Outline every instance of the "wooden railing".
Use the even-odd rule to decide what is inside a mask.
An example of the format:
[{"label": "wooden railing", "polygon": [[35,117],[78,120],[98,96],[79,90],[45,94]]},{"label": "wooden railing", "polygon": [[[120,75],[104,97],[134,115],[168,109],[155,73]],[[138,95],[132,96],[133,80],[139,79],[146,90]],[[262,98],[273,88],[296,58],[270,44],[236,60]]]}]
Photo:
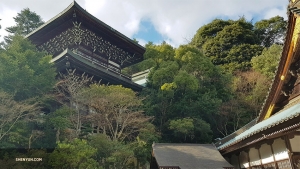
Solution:
[{"label": "wooden railing", "polygon": [[117,68],[112,65],[105,63],[102,62],[94,58],[79,51],[75,51],[75,49],[73,52],[81,57],[86,60],[90,61],[90,62],[106,69],[107,70],[116,74],[119,75],[119,76],[131,81],[131,77],[128,76],[121,73],[120,69]]}]

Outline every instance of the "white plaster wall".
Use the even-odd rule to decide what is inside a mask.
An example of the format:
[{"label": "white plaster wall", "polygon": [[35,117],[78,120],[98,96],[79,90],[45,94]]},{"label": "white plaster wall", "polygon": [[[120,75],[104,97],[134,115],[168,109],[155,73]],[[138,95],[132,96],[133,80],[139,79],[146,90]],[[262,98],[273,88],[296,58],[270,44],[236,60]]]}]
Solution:
[{"label": "white plaster wall", "polygon": [[275,158],[276,161],[280,160],[287,159],[289,158],[287,149],[285,143],[285,141],[279,138],[273,141],[275,142],[272,144],[274,152]]},{"label": "white plaster wall", "polygon": [[238,156],[234,155],[232,155],[231,158],[230,163],[231,161],[231,163],[235,168],[239,168]]},{"label": "white plaster wall", "polygon": [[290,141],[291,147],[293,152],[300,152],[300,136],[298,136],[294,135],[296,136],[292,139],[290,139]]},{"label": "white plaster wall", "polygon": [[242,151],[239,157],[240,161],[240,164],[241,168],[248,168],[249,166],[248,158],[248,154],[246,152]]},{"label": "white plaster wall", "polygon": [[263,164],[274,162],[272,151],[270,145],[266,144],[265,144],[261,145],[261,146],[259,150],[261,155],[262,163]]},{"label": "white plaster wall", "polygon": [[250,160],[250,165],[253,166],[257,165],[261,165],[259,156],[258,151],[258,150],[254,148],[250,148],[249,154]]}]

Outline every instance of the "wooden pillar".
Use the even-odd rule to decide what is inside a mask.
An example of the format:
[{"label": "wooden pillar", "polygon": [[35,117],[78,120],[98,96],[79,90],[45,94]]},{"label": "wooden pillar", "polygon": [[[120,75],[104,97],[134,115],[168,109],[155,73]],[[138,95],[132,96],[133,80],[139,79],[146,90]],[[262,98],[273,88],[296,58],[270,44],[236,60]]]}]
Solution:
[{"label": "wooden pillar", "polygon": [[239,168],[241,168],[240,161],[240,156],[241,152],[239,152],[235,154],[237,156],[238,160]]},{"label": "wooden pillar", "polygon": [[296,169],[295,168],[293,164],[292,156],[292,152],[290,143],[289,138],[292,138],[287,135],[283,136],[282,138],[285,142],[286,147],[288,151],[288,154],[290,162],[292,169]]},{"label": "wooden pillar", "polygon": [[274,151],[272,144],[274,143],[274,140],[272,140],[266,143],[270,146],[273,158],[273,160],[275,164],[276,169],[278,169],[278,165],[275,158]]},{"label": "wooden pillar", "polygon": [[251,169],[250,158],[249,153],[250,149],[248,149],[244,151],[247,153],[247,158],[249,165],[249,169]]},{"label": "wooden pillar", "polygon": [[259,155],[260,161],[261,166],[262,166],[262,162],[261,155],[259,150],[261,146],[261,145],[257,146],[254,148],[257,149]]}]

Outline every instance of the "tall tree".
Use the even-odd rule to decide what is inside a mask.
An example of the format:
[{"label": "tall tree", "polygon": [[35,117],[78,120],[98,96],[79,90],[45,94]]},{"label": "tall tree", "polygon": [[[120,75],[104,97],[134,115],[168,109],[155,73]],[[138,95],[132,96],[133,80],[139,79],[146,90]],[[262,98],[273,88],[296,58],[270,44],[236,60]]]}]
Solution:
[{"label": "tall tree", "polygon": [[[224,66],[224,68],[230,71],[239,70],[248,70],[250,67],[250,61],[252,57],[258,54],[262,51],[262,47],[258,46],[259,41],[254,31],[252,23],[249,22],[243,17],[235,21],[231,20],[226,21],[220,20],[215,20],[199,29],[193,39],[191,44],[203,50],[205,56],[209,57],[214,65],[219,65]],[[246,52],[241,52],[245,50],[246,48]]]},{"label": "tall tree", "polygon": [[260,38],[260,44],[265,47],[269,47],[274,44],[283,44],[284,37],[286,30],[287,21],[285,21],[283,17],[277,16],[276,16],[269,19],[266,19],[256,22],[254,26],[255,31],[258,37],[259,40]]},{"label": "tall tree", "polygon": [[10,43],[14,34],[15,36],[16,34],[24,36],[30,33],[37,28],[43,24],[44,22],[39,15],[32,11],[31,12],[29,8],[24,8],[26,9],[21,10],[21,12],[17,14],[17,16],[13,18],[16,24],[15,26],[8,27],[5,29],[10,35],[4,37],[6,43]]},{"label": "tall tree", "polygon": [[51,90],[54,85],[55,81],[56,71],[53,64],[50,63],[51,57],[50,55],[47,55],[43,52],[37,51],[35,46],[28,40],[20,36],[15,36],[11,44],[9,44],[3,52],[0,52],[0,88],[4,91],[13,95],[15,100],[23,100],[27,99],[31,97],[40,96],[46,93]]},{"label": "tall tree", "polygon": [[94,112],[89,115],[92,123],[96,126],[101,129],[102,133],[107,134],[114,141],[123,141],[124,139],[131,140],[135,134],[137,134],[144,124],[152,118],[145,116],[142,112],[141,107],[142,101],[136,95],[136,93],[130,89],[119,86],[91,85],[91,87],[86,89],[83,94],[81,102],[88,106],[90,111]]},{"label": "tall tree", "polygon": [[[173,57],[164,58],[159,62],[157,66],[152,69],[148,77],[148,88],[142,92],[146,98],[145,100],[146,114],[156,117],[153,122],[162,134],[162,139],[169,141],[180,141],[179,137],[173,139],[173,131],[180,129],[176,128],[169,128],[170,121],[176,122],[176,120],[184,118],[189,118],[193,119],[193,124],[200,124],[204,126],[199,127],[205,127],[207,123],[214,124],[213,115],[222,101],[228,99],[229,95],[228,85],[229,83],[229,77],[225,76],[218,67],[214,66],[208,58],[204,56],[198,48],[188,45],[183,45],[176,49]],[[190,129],[197,134],[193,139],[186,140],[189,142],[199,142],[198,137],[205,132],[210,133],[210,129],[200,132],[199,128]],[[208,142],[211,137],[207,137],[207,140],[200,140],[203,142]],[[201,118],[204,122],[200,123]]]},{"label": "tall tree", "polygon": [[264,75],[270,80],[272,79],[277,68],[278,64],[282,51],[282,45],[273,44],[273,45],[268,48],[265,48],[261,54],[254,57],[253,57],[251,61],[253,69],[258,72],[259,72]]}]

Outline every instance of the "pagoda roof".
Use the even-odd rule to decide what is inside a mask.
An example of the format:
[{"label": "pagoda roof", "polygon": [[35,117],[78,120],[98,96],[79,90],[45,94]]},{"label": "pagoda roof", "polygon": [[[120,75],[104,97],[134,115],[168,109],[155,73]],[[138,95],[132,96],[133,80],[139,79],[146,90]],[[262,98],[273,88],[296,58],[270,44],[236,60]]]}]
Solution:
[{"label": "pagoda roof", "polygon": [[86,73],[90,75],[94,76],[93,80],[101,81],[101,83],[107,83],[111,84],[118,85],[122,84],[122,86],[133,89],[135,91],[141,91],[143,87],[143,86],[137,84],[131,81],[131,77],[129,77],[113,70],[101,64],[87,58],[82,57],[68,49],[67,49],[55,57],[51,60],[51,63],[55,63],[56,67],[57,67],[58,71],[62,72],[67,70],[68,68],[66,65],[67,62],[69,62],[69,66],[73,69],[76,69],[77,74],[78,73]]},{"label": "pagoda roof", "polygon": [[74,26],[74,22],[79,23],[85,28],[99,36],[113,45],[123,50],[133,56],[133,57],[121,66],[123,68],[139,62],[143,60],[143,55],[145,51],[145,48],[116,30],[111,27],[95,17],[89,13],[74,1],[69,5],[69,6],[57,15],[26,36],[26,38],[30,39],[34,44],[38,46],[41,45],[54,37],[59,34]]},{"label": "pagoda roof", "polygon": [[281,111],[277,113],[269,118],[254,125],[249,128],[243,132],[233,137],[228,137],[232,139],[227,141],[223,140],[216,143],[216,145],[219,150],[223,150],[224,149],[240,142],[248,138],[257,134],[262,133],[259,137],[250,141],[242,146],[246,146],[258,141],[271,137],[273,137],[275,134],[296,128],[299,128],[300,124],[299,120],[296,120],[299,122],[295,123],[291,123],[286,125],[287,126],[279,129],[281,130],[278,130],[266,132],[265,131],[273,127],[275,127],[279,125],[284,123],[288,123],[288,121],[296,119],[296,118],[299,119],[300,112],[299,111],[300,107],[300,103],[295,102],[297,103],[296,104]]},{"label": "pagoda roof", "polygon": [[213,144],[189,144],[177,143],[179,144],[173,143],[154,143],[152,146],[153,155],[156,160],[157,164],[159,168],[172,168],[185,169],[208,168],[219,169],[230,168],[234,167],[228,163],[222,156]]}]

